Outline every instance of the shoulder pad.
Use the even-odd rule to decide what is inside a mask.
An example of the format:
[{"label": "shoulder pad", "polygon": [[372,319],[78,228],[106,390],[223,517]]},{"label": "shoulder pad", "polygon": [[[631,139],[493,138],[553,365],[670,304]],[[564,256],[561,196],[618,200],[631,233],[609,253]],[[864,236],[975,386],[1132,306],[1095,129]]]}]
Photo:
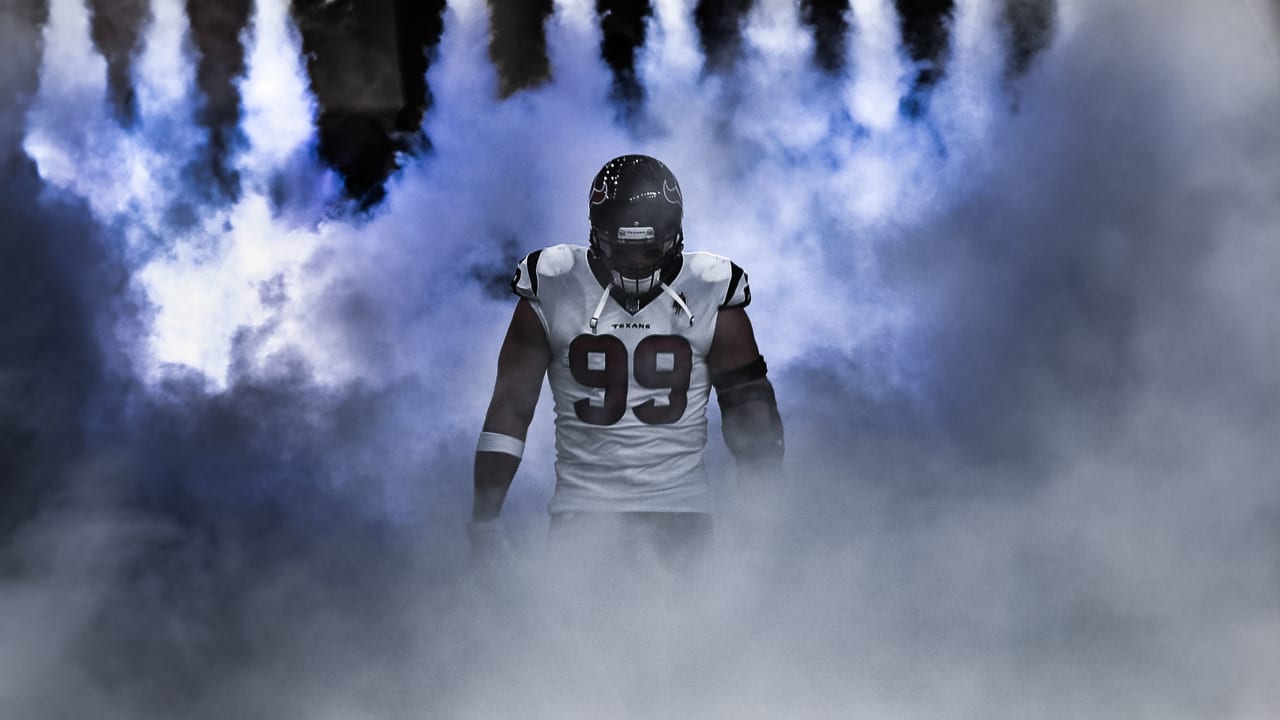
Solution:
[{"label": "shoulder pad", "polygon": [[562,244],[543,249],[538,268],[539,272],[543,277],[554,277],[565,273],[572,269],[575,263],[575,255],[586,249],[582,247]]},{"label": "shoulder pad", "polygon": [[513,292],[522,297],[532,300],[538,299],[539,278],[555,277],[568,271],[575,265],[574,246],[566,245],[558,245],[535,251],[524,257],[519,263],[511,285]]},{"label": "shoulder pad", "polygon": [[716,284],[723,288],[724,294],[720,304],[721,308],[745,307],[750,303],[751,297],[746,273],[743,269],[725,257],[705,252],[686,253],[685,260],[690,271],[705,282]]},{"label": "shoulder pad", "polygon": [[730,267],[731,263],[727,258],[707,252],[692,252],[684,254],[686,265],[692,273],[704,281],[712,283],[722,282],[730,278]]}]

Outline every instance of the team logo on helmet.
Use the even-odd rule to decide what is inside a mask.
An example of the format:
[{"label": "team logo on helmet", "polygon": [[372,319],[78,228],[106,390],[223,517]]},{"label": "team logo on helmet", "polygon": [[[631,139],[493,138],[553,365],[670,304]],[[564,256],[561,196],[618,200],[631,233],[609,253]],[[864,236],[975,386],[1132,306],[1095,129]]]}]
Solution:
[{"label": "team logo on helmet", "polygon": [[662,188],[664,199],[671,204],[682,205],[682,197],[678,186],[670,186],[664,179]]},{"label": "team logo on helmet", "polygon": [[590,201],[591,205],[599,205],[603,203],[607,200],[607,182],[602,178],[598,187],[593,186],[590,197]]}]

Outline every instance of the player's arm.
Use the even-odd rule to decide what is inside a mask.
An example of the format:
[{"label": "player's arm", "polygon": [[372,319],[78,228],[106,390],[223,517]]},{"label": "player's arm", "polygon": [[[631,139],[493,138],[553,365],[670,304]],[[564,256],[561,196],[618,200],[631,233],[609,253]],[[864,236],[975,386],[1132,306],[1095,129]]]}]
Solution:
[{"label": "player's arm", "polygon": [[784,450],[783,429],[773,388],[766,376],[767,368],[757,346],[750,320],[742,307],[720,309],[707,360],[722,416],[722,431],[727,446],[737,462],[740,477],[750,482],[766,481],[780,472]]},{"label": "player's arm", "polygon": [[531,421],[551,355],[545,332],[529,300],[521,298],[517,304],[499,355],[497,376],[494,391],[485,419],[475,458],[472,523],[488,521],[497,517],[519,464],[528,427]]}]

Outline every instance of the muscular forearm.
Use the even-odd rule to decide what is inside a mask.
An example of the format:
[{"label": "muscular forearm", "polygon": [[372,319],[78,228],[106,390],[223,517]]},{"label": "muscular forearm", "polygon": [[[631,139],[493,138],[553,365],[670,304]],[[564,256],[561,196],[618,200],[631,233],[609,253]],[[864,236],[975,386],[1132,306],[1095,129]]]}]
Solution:
[{"label": "muscular forearm", "polygon": [[722,427],[725,440],[738,465],[740,475],[752,478],[775,475],[781,470],[784,447],[783,429],[772,387],[768,380],[762,378],[721,393]]},{"label": "muscular forearm", "polygon": [[531,417],[530,413],[517,411],[517,405],[503,401],[498,396],[491,405],[487,415],[475,457],[474,474],[474,494],[472,521],[479,522],[492,519],[498,516],[523,454],[523,442]]},{"label": "muscular forearm", "polygon": [[474,496],[472,512],[472,522],[480,522],[496,518],[499,514],[504,500],[520,462],[520,458],[508,454],[496,452],[477,452],[475,456],[474,485]]}]

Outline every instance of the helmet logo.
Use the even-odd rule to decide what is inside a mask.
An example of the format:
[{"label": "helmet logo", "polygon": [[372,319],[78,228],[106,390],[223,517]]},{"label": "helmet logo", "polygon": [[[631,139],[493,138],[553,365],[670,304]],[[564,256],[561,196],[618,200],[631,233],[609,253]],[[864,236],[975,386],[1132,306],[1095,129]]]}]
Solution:
[{"label": "helmet logo", "polygon": [[590,205],[599,205],[603,203],[607,200],[607,182],[602,178],[599,187],[593,186],[590,198]]},{"label": "helmet logo", "polygon": [[682,201],[681,194],[678,186],[670,186],[665,179],[663,182],[663,195],[667,202],[676,205],[681,205]]}]

